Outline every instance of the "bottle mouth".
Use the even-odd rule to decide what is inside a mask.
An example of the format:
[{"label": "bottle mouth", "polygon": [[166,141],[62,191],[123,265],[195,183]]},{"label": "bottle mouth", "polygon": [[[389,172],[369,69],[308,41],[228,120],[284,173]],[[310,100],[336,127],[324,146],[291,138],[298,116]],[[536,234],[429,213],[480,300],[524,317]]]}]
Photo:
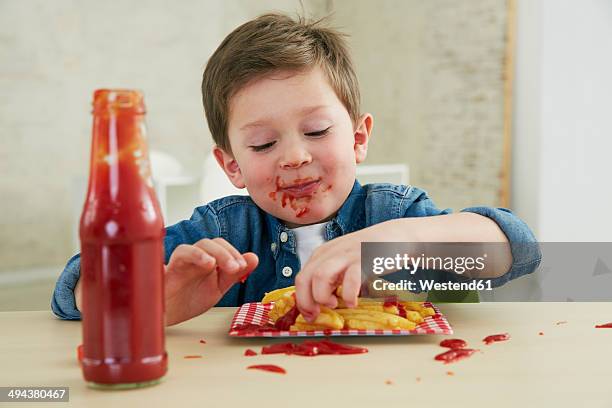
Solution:
[{"label": "bottle mouth", "polygon": [[92,113],[115,112],[126,112],[139,114],[143,114],[146,112],[143,95],[140,91],[127,89],[99,89],[94,92],[93,109]]}]

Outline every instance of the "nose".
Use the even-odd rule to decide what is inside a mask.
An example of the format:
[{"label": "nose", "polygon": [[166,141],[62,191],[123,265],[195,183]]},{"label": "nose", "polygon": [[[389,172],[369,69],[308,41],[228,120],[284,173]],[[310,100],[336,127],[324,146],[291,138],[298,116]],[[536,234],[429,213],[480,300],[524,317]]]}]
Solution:
[{"label": "nose", "polygon": [[282,169],[291,169],[298,168],[308,163],[312,162],[312,157],[309,151],[302,144],[298,142],[294,142],[289,146],[285,150],[279,164]]}]

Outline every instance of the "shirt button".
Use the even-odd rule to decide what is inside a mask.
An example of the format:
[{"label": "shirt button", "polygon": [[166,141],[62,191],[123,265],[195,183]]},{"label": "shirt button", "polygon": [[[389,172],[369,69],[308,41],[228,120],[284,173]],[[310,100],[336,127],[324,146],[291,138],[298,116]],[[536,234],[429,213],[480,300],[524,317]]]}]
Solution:
[{"label": "shirt button", "polygon": [[292,268],[287,266],[285,266],[282,270],[282,274],[283,276],[288,278],[289,277],[292,275]]},{"label": "shirt button", "polygon": [[288,235],[285,231],[281,232],[280,237],[281,242],[285,243],[285,241],[286,243],[288,239]]},{"label": "shirt button", "polygon": [[271,243],[271,250],[274,251],[275,251],[276,247],[276,243]]}]

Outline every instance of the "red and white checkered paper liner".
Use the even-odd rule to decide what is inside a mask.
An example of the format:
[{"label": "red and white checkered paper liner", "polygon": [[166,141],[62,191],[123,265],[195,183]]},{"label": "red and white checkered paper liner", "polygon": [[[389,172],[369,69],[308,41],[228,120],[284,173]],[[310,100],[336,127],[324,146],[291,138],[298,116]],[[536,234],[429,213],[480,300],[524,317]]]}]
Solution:
[{"label": "red and white checkered paper liner", "polygon": [[432,334],[453,334],[453,330],[447,320],[440,312],[438,308],[429,302],[425,302],[424,306],[433,307],[436,313],[434,316],[427,317],[414,330],[383,330],[379,329],[375,330],[357,330],[351,329],[329,330],[310,330],[300,331],[278,330],[272,330],[260,332],[255,332],[249,329],[243,330],[235,329],[243,325],[249,325],[264,326],[271,322],[268,316],[268,314],[274,304],[270,303],[264,304],[259,302],[243,304],[237,311],[233,317],[229,333],[230,336],[239,337],[297,337],[340,336],[398,336]]}]

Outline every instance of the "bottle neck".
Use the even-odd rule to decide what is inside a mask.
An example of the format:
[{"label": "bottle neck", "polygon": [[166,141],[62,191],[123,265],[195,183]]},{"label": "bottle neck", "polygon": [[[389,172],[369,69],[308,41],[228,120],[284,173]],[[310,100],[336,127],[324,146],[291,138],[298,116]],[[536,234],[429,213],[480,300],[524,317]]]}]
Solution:
[{"label": "bottle neck", "polygon": [[82,242],[89,242],[102,239],[106,242],[124,242],[163,237],[163,221],[160,209],[153,187],[146,141],[146,129],[144,121],[144,104],[130,104],[130,98],[141,95],[127,91],[108,91],[106,95],[97,91],[96,95],[107,99],[94,101],[93,124],[89,184],[80,224],[80,234]]},{"label": "bottle neck", "polygon": [[91,158],[89,194],[107,195],[110,200],[124,199],[142,189],[149,189],[153,187],[147,150],[146,139],[146,128],[144,122],[144,114],[136,114],[132,112],[121,112],[115,113],[103,112],[94,114]]}]

